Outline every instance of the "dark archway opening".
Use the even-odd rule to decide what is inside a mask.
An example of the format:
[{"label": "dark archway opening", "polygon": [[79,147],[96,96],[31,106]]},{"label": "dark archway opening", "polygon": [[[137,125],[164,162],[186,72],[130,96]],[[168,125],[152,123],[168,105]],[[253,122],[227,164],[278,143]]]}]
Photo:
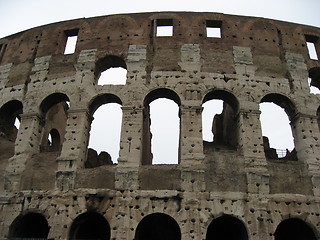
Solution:
[{"label": "dark archway opening", "polygon": [[94,212],[87,212],[80,215],[76,218],[72,224],[71,229],[70,227],[69,239],[73,240],[80,239],[88,239],[95,240],[93,239],[105,240],[109,240],[110,238],[110,226],[108,222],[103,216],[98,213]]},{"label": "dark archway opening", "polygon": [[49,227],[47,221],[44,216],[38,213],[26,213],[28,214],[22,216],[18,216],[14,221],[10,227],[9,239],[24,239],[28,238],[33,239],[47,239],[49,231]]},{"label": "dark archway opening", "polygon": [[175,220],[171,217],[165,214],[161,213],[155,213],[147,216],[143,218],[137,227],[135,236],[135,240],[151,240],[149,239],[156,240],[180,240],[181,238],[181,232],[179,226]]},{"label": "dark archway opening", "polygon": [[69,104],[70,100],[69,100],[68,96],[62,93],[55,93],[50,95],[44,99],[40,106],[40,110],[43,118],[43,129],[42,138],[41,142],[40,147],[41,152],[57,152],[61,150],[66,129],[68,114]]},{"label": "dark archway opening", "polygon": [[312,229],[303,221],[299,219],[294,218],[292,219],[288,219],[281,222],[278,226],[275,232],[274,237],[275,235],[275,240],[315,240],[317,239]]},{"label": "dark archway opening", "polygon": [[10,141],[15,141],[17,135],[18,129],[15,125],[15,123],[18,119],[20,122],[20,114],[22,114],[23,108],[23,106],[21,102],[16,100],[12,100],[3,105],[0,109],[0,132],[2,136],[3,136]]},{"label": "dark archway opening", "polygon": [[220,217],[213,220],[208,227],[206,236],[206,240],[213,240],[217,239],[222,240],[248,240],[248,235],[245,227],[243,223],[238,219],[234,217],[228,215],[224,215]]}]

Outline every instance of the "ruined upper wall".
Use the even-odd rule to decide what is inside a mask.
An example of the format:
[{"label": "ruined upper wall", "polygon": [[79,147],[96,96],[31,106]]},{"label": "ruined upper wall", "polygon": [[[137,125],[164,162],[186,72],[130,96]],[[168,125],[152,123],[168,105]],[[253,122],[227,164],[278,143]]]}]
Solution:
[{"label": "ruined upper wall", "polygon": [[[162,12],[160,13],[146,13],[114,15],[61,22],[35,28],[0,39],[0,65],[11,63],[15,66],[20,65],[20,75],[26,75],[31,70],[34,59],[45,56],[54,56],[49,66],[60,65],[62,61],[67,71],[68,65],[75,61],[82,50],[89,49],[97,49],[98,58],[110,54],[119,56],[126,60],[128,53],[128,46],[140,44],[147,45],[147,56],[149,64],[147,68],[151,70],[180,70],[179,62],[181,58],[180,48],[184,44],[199,44],[201,54],[202,72],[211,72],[234,73],[232,50],[233,46],[251,47],[253,62],[257,66],[256,75],[281,77],[285,77],[287,70],[283,60],[286,52],[302,54],[309,69],[320,66],[318,61],[310,60],[305,41],[310,41],[315,43],[318,52],[320,56],[320,28],[260,18],[237,16],[214,13],[170,12]],[[155,25],[157,19],[171,19],[173,27],[173,37],[155,38]],[[78,38],[75,54],[63,57],[67,36],[77,34]],[[208,23],[221,27],[221,38],[209,38],[206,34],[206,27]],[[167,59],[164,65],[163,56]],[[22,67],[26,73],[21,73]],[[11,78],[15,78],[13,72]]]}]

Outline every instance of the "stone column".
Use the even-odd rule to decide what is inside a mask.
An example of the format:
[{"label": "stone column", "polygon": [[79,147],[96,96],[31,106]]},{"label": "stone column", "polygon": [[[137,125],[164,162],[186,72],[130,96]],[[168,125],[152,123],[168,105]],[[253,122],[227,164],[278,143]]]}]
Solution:
[{"label": "stone column", "polygon": [[123,106],[122,109],[123,113],[120,143],[120,152],[118,160],[118,165],[116,173],[116,177],[115,185],[116,189],[138,189],[138,169],[141,164],[142,146],[142,125],[143,119],[142,108],[137,108],[129,106]]},{"label": "stone column", "polygon": [[180,110],[181,117],[180,124],[180,164],[182,167],[181,174],[182,184],[182,188],[187,191],[192,191],[197,192],[201,191],[205,189],[204,173],[203,164],[204,157],[203,151],[202,126],[202,107],[196,106],[188,107],[181,107]]},{"label": "stone column", "polygon": [[293,135],[294,133],[295,149],[296,147],[298,161],[304,160],[307,165],[312,182],[313,186],[313,192],[315,196],[320,196],[320,160],[319,158],[320,154],[318,132],[318,127],[317,120],[316,116],[313,116],[305,114],[298,114],[292,121],[294,128]]},{"label": "stone column", "polygon": [[261,126],[259,118],[260,114],[260,110],[255,110],[241,109],[239,112],[239,149],[244,158],[246,162],[245,167],[247,173],[248,189],[248,193],[259,194],[269,194],[269,176],[267,168],[267,164],[264,152],[262,134]]},{"label": "stone column", "polygon": [[58,162],[58,169],[56,173],[56,186],[59,190],[63,190],[72,189],[74,185],[75,176],[77,168],[83,168],[86,157],[88,141],[88,137],[90,128],[90,117],[86,109],[78,109],[76,110],[69,110],[66,130],[65,139],[60,155],[57,160]]},{"label": "stone column", "polygon": [[20,181],[21,175],[25,169],[25,165],[28,159],[34,154],[39,152],[39,146],[41,135],[41,122],[39,116],[34,113],[29,114],[20,114],[21,120],[19,129],[15,143],[15,155],[11,158],[9,160],[5,175],[5,189],[9,191],[15,191],[19,190],[20,186]]}]

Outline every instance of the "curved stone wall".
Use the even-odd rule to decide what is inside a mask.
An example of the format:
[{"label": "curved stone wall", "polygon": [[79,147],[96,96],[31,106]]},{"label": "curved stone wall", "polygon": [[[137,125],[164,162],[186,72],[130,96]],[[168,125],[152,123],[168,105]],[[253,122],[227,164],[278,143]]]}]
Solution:
[{"label": "curved stone wall", "polygon": [[[0,200],[0,238],[101,239],[142,239],[160,237],[167,239],[236,239],[290,239],[299,236],[308,239],[320,239],[320,200],[319,95],[310,93],[309,79],[314,87],[320,87],[320,61],[309,56],[307,44],[314,45],[319,60],[320,54],[320,28],[260,18],[227,15],[218,13],[158,12],[106,16],[61,22],[35,28],[0,39]],[[149,104],[160,97],[175,101],[179,108],[180,130],[178,164],[164,165],[152,164]],[[99,156],[88,148],[89,134],[94,112],[105,103],[119,103],[122,107],[122,121],[118,164],[113,164],[107,154]],[[285,109],[290,120],[295,148],[284,157],[279,157],[262,136],[259,106],[263,102],[272,102]],[[213,131],[216,139],[212,142],[203,141],[201,120],[202,104],[214,98],[225,102],[223,113],[214,118]],[[100,74],[108,68],[120,67],[127,70],[126,84],[98,84]],[[75,51],[65,55],[66,40],[77,35]],[[171,30],[170,36],[159,36],[161,26]],[[220,31],[220,35],[213,37],[206,34],[213,29]],[[13,125],[16,118],[20,120],[19,130]]]}]

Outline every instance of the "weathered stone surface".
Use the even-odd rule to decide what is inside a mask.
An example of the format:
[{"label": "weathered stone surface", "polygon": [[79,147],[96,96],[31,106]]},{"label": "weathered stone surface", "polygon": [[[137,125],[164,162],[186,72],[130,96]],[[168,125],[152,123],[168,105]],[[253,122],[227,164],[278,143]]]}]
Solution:
[{"label": "weathered stone surface", "polygon": [[[314,43],[320,58],[320,28],[266,19],[227,15],[216,13],[161,12],[116,15],[68,21],[35,28],[0,39],[0,238],[101,239],[145,239],[143,234],[157,234],[164,239],[234,239],[229,235],[234,232],[243,239],[262,240],[279,239],[283,231],[290,229],[288,238],[301,234],[308,239],[320,239],[320,181],[319,94],[310,94],[308,76],[312,85],[319,88],[320,62],[309,58],[306,41]],[[157,98],[167,98],[179,105],[180,131],[178,164],[170,165],[152,164],[151,140],[149,104]],[[113,161],[107,152],[99,153],[87,147],[94,113],[102,104],[121,103],[123,113],[118,161]],[[262,135],[259,106],[260,102],[273,102],[286,110],[291,123],[295,149],[280,159]],[[213,142],[202,141],[202,104],[213,99],[224,100],[224,111],[214,118],[213,131],[215,138]],[[126,83],[122,85],[98,85],[98,79],[102,71],[116,67],[127,69]],[[75,53],[64,54],[67,37],[78,35]],[[173,27],[173,35],[165,37],[156,36],[157,26],[169,25]],[[206,37],[206,27],[221,28],[221,37]],[[13,125],[16,118],[22,120],[18,131]],[[308,229],[301,233],[295,232],[295,229]]]}]

